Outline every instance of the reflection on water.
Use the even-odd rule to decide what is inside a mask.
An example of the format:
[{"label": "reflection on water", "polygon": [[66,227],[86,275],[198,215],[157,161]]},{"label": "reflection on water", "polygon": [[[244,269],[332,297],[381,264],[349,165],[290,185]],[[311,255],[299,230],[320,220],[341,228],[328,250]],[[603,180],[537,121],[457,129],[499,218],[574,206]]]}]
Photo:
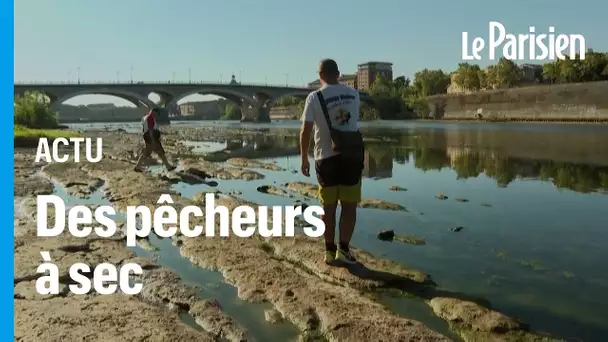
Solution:
[{"label": "reflection on water", "polygon": [[[608,190],[608,148],[603,147],[604,151],[595,151],[593,158],[589,158],[589,145],[578,145],[576,141],[567,141],[571,145],[575,145],[575,154],[569,156],[558,149],[564,138],[562,134],[555,134],[552,141],[544,142],[553,152],[543,150],[535,155],[525,143],[517,142],[520,147],[479,147],[469,141],[473,134],[481,143],[487,138],[492,139],[495,135],[484,136],[481,132],[465,131],[452,132],[444,130],[431,130],[414,133],[393,131],[376,131],[372,134],[382,134],[383,141],[370,140],[366,142],[363,176],[376,179],[389,178],[393,177],[393,165],[413,162],[416,168],[425,171],[440,170],[447,168],[455,171],[457,181],[484,176],[493,179],[498,187],[506,187],[516,179],[551,181],[555,187],[585,193],[596,191]],[[196,146],[193,152],[237,151],[245,148],[269,154],[256,154],[255,157],[278,157],[282,155],[297,155],[299,143],[297,136],[271,135],[253,135],[221,142],[186,142],[185,145]],[[559,156],[560,161],[550,159],[551,152]],[[582,155],[586,155],[589,163],[581,163]],[[603,144],[608,147],[608,136]],[[468,144],[461,141],[469,140]],[[567,161],[574,159],[575,163]]]},{"label": "reflection on water", "polygon": [[[533,328],[567,338],[578,338],[584,341],[604,341],[608,333],[608,322],[605,317],[608,310],[608,275],[605,271],[608,258],[608,126],[485,124],[389,123],[376,122],[362,125],[367,147],[363,187],[363,197],[384,199],[407,207],[409,212],[389,212],[371,209],[360,209],[352,244],[381,257],[392,259],[429,273],[443,288],[488,298],[495,308],[530,323]],[[208,144],[211,152],[226,149],[239,152],[247,147],[252,155],[268,158],[288,170],[299,170],[298,141],[296,134],[288,137],[278,133],[282,130],[297,130],[298,124],[279,123],[268,127],[281,127],[263,135],[250,134],[230,141],[196,142],[197,146]],[[266,175],[266,179],[252,181],[222,180],[217,188],[224,193],[237,188],[244,199],[268,205],[289,205],[294,199],[258,193],[256,187],[275,182],[314,181],[315,175],[308,178],[298,173],[256,170]],[[392,229],[398,234],[410,234],[427,240],[425,246],[417,246],[379,241],[376,236],[381,229]],[[204,186],[180,186],[175,189],[187,197],[205,190]],[[408,304],[396,301],[389,306],[396,310]],[[388,191],[392,185],[402,186],[408,191]],[[439,191],[448,196],[447,200],[435,199]],[[450,231],[457,225],[465,228],[459,232]],[[457,197],[467,198],[468,202],[455,201]]]}]

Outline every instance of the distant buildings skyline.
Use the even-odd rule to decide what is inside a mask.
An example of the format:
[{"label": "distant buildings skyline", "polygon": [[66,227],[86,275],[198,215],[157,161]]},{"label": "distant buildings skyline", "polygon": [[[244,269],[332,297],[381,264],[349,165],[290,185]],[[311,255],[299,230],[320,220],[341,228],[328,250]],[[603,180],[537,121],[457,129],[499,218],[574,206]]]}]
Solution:
[{"label": "distant buildings skyline", "polygon": [[[341,74],[338,82],[362,91],[369,91],[371,87],[379,75],[391,80],[393,80],[393,68],[392,70],[393,63],[389,62],[373,61],[369,61],[357,65],[357,70],[355,74]],[[321,85],[320,79],[315,80],[315,81],[308,83],[308,87],[318,89]]]}]

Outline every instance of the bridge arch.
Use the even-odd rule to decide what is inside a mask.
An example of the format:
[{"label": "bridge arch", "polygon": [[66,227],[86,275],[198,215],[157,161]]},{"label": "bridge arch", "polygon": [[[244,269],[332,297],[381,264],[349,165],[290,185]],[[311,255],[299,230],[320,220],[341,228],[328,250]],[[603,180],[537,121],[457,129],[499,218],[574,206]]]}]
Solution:
[{"label": "bridge arch", "polygon": [[204,95],[213,95],[222,97],[235,103],[240,107],[244,105],[254,105],[256,102],[254,98],[242,92],[230,89],[219,89],[201,88],[199,89],[193,89],[179,94],[175,94],[170,104],[173,105],[177,105],[178,102],[187,97],[193,95],[197,94]]},{"label": "bridge arch", "polygon": [[128,101],[132,103],[137,107],[142,107],[151,108],[156,106],[156,104],[146,97],[136,93],[122,90],[96,89],[88,89],[86,90],[78,91],[65,94],[59,97],[53,96],[51,100],[53,104],[62,104],[66,101],[77,96],[86,95],[105,95],[118,97]]}]

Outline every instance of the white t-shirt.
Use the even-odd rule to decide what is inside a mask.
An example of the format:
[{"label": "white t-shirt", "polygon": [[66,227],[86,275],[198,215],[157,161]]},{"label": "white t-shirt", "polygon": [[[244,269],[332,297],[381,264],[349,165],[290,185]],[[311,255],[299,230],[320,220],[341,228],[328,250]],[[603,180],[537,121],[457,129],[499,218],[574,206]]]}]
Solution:
[{"label": "white t-shirt", "polygon": [[[325,101],[333,129],[345,131],[355,131],[359,130],[359,120],[360,98],[358,90],[341,84],[334,85],[325,85],[321,89]],[[314,122],[314,159],[319,160],[328,158],[338,154],[333,151],[330,132],[317,95],[316,91],[309,94],[306,100],[304,109],[301,120],[304,122]]]}]

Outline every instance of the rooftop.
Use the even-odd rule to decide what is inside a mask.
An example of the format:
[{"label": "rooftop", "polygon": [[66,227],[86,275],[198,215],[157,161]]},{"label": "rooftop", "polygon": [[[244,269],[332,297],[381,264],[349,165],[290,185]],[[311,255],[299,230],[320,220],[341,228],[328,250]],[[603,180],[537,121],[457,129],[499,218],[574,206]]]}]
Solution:
[{"label": "rooftop", "polygon": [[356,78],[356,74],[344,74],[342,75],[341,75],[339,79],[341,80],[350,79]]},{"label": "rooftop", "polygon": [[369,61],[357,65],[358,67],[360,66],[364,66],[372,64],[387,64],[392,66],[394,64],[390,62],[376,61]]}]

